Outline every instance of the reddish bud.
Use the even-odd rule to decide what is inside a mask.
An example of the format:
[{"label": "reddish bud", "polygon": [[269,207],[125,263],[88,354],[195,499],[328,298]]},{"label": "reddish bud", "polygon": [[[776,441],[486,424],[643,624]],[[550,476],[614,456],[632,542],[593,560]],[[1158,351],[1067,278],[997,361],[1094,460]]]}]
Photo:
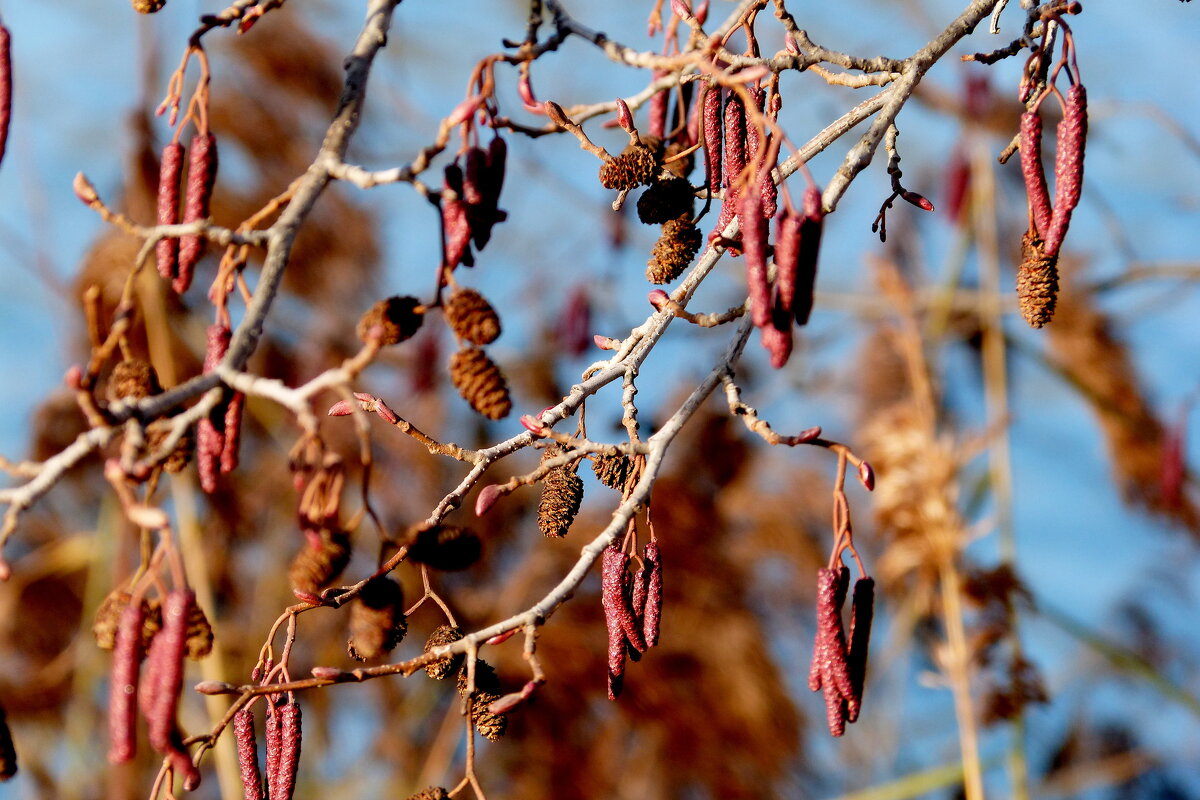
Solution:
[{"label": "reddish bud", "polygon": [[224,681],[214,680],[205,680],[196,684],[193,688],[197,693],[207,695],[217,695],[233,693],[237,693],[238,688],[234,685]]},{"label": "reddish bud", "polygon": [[339,681],[350,674],[341,669],[327,666],[317,666],[310,669],[310,673],[312,677],[320,680],[326,680]]},{"label": "reddish bud", "polygon": [[352,408],[349,402],[345,400],[341,400],[332,405],[327,412],[327,416],[344,416],[352,414]]},{"label": "reddish bud", "polygon": [[617,98],[615,102],[617,111],[617,117],[619,125],[627,132],[631,132],[635,129],[632,114],[626,102],[622,98]]},{"label": "reddish bud", "polygon": [[477,496],[474,509],[476,516],[481,517],[489,511],[496,502],[502,495],[501,488],[497,485],[493,484],[484,487]]},{"label": "reddish bud", "polygon": [[545,434],[546,430],[546,425],[538,419],[531,415],[522,415],[520,422],[528,431],[536,435],[541,436]]},{"label": "reddish bud", "polygon": [[518,89],[519,95],[526,110],[532,113],[548,113],[548,109],[537,101],[531,82],[530,71],[527,67],[521,71],[518,82]]},{"label": "reddish bud", "polygon": [[709,8],[709,0],[702,0],[695,9],[694,14],[697,24],[704,25],[707,19]]},{"label": "reddish bud", "polygon": [[489,638],[485,642],[485,644],[491,646],[500,644],[508,640],[518,632],[519,628],[513,628],[513,629]]},{"label": "reddish bud", "polygon": [[656,310],[660,310],[667,305],[670,299],[668,294],[664,291],[660,289],[656,289],[648,292],[648,299],[650,303]]},{"label": "reddish bud", "polygon": [[481,95],[474,95],[459,103],[446,119],[447,125],[451,127],[458,125],[464,122],[481,107],[486,98]]},{"label": "reddish bud", "polygon": [[933,203],[919,193],[905,190],[901,192],[901,198],[913,205],[917,206],[923,210],[932,212],[935,209]]},{"label": "reddish bud", "polygon": [[873,491],[875,484],[875,475],[873,469],[869,463],[865,460],[860,463],[858,470],[858,476],[860,481],[868,491]]},{"label": "reddish bud", "polygon": [[671,0],[670,4],[673,13],[681,19],[685,20],[692,17],[692,13],[687,3],[682,0]]}]

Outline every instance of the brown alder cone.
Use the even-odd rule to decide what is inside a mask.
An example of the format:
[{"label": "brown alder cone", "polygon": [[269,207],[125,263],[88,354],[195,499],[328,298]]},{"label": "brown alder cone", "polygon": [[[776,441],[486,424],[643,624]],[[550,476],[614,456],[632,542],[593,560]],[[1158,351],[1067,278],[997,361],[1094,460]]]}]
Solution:
[{"label": "brown alder cone", "polygon": [[211,625],[204,611],[197,603],[192,603],[187,621],[186,638],[186,652],[188,659],[199,660],[209,655],[212,650],[214,637]]},{"label": "brown alder cone", "polygon": [[404,800],[449,800],[450,797],[447,790],[443,787],[437,786],[432,786],[410,796]]},{"label": "brown alder cone", "polygon": [[483,351],[475,347],[466,347],[456,352],[451,358],[449,369],[451,381],[460,394],[476,412],[489,419],[498,420],[508,415],[512,405],[506,381],[498,366],[488,358]]},{"label": "brown alder cone", "polygon": [[289,567],[289,579],[294,590],[313,594],[317,594],[335,580],[345,568],[350,558],[349,534],[344,531],[323,529],[305,529],[305,544],[294,558]]},{"label": "brown alder cone", "polygon": [[[166,145],[162,152],[156,203],[157,225],[173,225],[179,222],[180,183],[183,171],[184,148],[181,143],[173,142]],[[178,273],[179,237],[168,237],[160,240],[156,245],[156,264],[158,273],[166,280],[173,280]]]},{"label": "brown alder cone", "polygon": [[369,340],[373,332],[379,333],[381,345],[392,345],[409,339],[420,330],[423,320],[423,314],[417,311],[421,304],[417,298],[410,296],[393,296],[377,302],[360,318],[356,326],[356,333],[359,339],[365,343]]},{"label": "brown alder cone", "polygon": [[160,393],[161,389],[156,371],[150,363],[142,359],[133,358],[120,361],[114,367],[107,383],[107,396],[110,402],[122,400],[138,400]]},{"label": "brown alder cone", "polygon": [[604,188],[616,190],[630,190],[642,184],[651,183],[657,168],[657,160],[652,149],[641,143],[630,143],[619,155],[602,162],[599,173],[599,179]]},{"label": "brown alder cone", "polygon": [[1049,231],[1053,212],[1042,160],[1042,140],[1043,122],[1038,111],[1027,111],[1021,115],[1019,137],[1020,163],[1027,194],[1030,213],[1036,233],[1043,236]]},{"label": "brown alder cone", "polygon": [[631,475],[635,469],[634,462],[627,456],[620,454],[614,455],[601,455],[594,458],[593,471],[600,482],[609,488],[619,491],[623,491]]},{"label": "brown alder cone", "polygon": [[[163,462],[163,469],[172,474],[177,474],[187,467],[193,456],[195,449],[195,438],[189,429],[179,439],[175,448]],[[157,451],[168,438],[169,432],[167,425],[151,425],[147,430],[147,452]]]},{"label": "brown alder cone", "polygon": [[[545,537],[558,538],[566,535],[579,510],[583,496],[583,482],[576,473],[577,464],[554,468],[544,477],[542,493],[539,501],[537,519],[538,528]],[[562,455],[560,448],[549,448],[543,454],[542,461]]]},{"label": "brown alder cone", "polygon": [[645,224],[664,224],[674,219],[685,217],[690,218],[694,210],[694,198],[692,186],[686,179],[677,177],[654,182],[642,193],[637,202],[637,212],[640,221]]},{"label": "brown alder cone", "polygon": [[115,637],[112,673],[110,680],[109,720],[109,732],[110,744],[108,756],[109,763],[118,764],[130,761],[136,753],[136,720],[139,672],[143,652],[142,633],[144,622],[144,604],[132,605],[127,598],[121,613]]},{"label": "brown alder cone", "polygon": [[10,729],[7,723],[6,712],[0,705],[0,782],[7,781],[15,775],[18,769],[17,757]]},{"label": "brown alder cone", "polygon": [[[444,623],[433,630],[424,646],[424,652],[429,653],[436,647],[447,645],[462,639],[463,635],[461,629]],[[424,669],[429,676],[437,680],[443,680],[458,671],[462,664],[464,657],[460,654],[455,654],[426,665]]]},{"label": "brown alder cone", "polygon": [[[123,611],[128,605],[131,599],[131,593],[126,588],[119,588],[112,591],[101,603],[95,614],[92,631],[98,647],[106,651],[112,651],[115,647],[117,631]],[[161,608],[157,599],[149,600],[143,597],[142,602],[143,624],[142,628],[141,645],[143,652],[155,634],[161,627]]]},{"label": "brown alder cone", "polygon": [[1046,256],[1041,241],[1031,225],[1022,238],[1022,261],[1017,270],[1017,290],[1019,305],[1022,315],[1031,327],[1040,328],[1046,325],[1054,315],[1059,287],[1057,266],[1058,256]]},{"label": "brown alder cone", "polygon": [[418,529],[410,534],[408,546],[408,560],[415,563],[424,564],[434,569],[445,571],[456,571],[468,568],[478,560],[481,554],[482,544],[478,534],[466,527],[440,524],[429,527]]},{"label": "brown alder cone", "polygon": [[1055,165],[1055,204],[1048,230],[1044,234],[1044,251],[1047,256],[1057,256],[1068,227],[1072,214],[1080,199],[1084,166],[1084,152],[1088,127],[1086,91],[1082,84],[1075,84],[1068,90],[1062,118],[1057,127],[1057,145]]},{"label": "brown alder cone", "polygon": [[138,697],[147,725],[150,744],[156,751],[166,754],[178,749],[175,735],[177,726],[176,714],[183,683],[184,664],[188,635],[188,624],[195,601],[194,594],[188,589],[174,589],[169,592],[163,603],[163,628],[152,640],[147,656],[146,673],[142,687],[146,692]]},{"label": "brown alder cone", "polygon": [[397,582],[387,575],[369,581],[351,605],[349,622],[350,636],[347,643],[347,650],[350,657],[359,661],[376,658],[391,651],[406,635],[408,626],[403,610],[403,590]]},{"label": "brown alder cone", "polygon": [[146,14],[154,13],[164,8],[167,0],[131,0],[132,6],[137,13]]},{"label": "brown alder cone", "polygon": [[488,691],[477,691],[472,701],[471,714],[476,731],[487,740],[496,741],[503,737],[507,730],[507,715],[493,713],[488,706],[500,699],[500,694]]},{"label": "brown alder cone", "polygon": [[[488,692],[499,694],[500,688],[500,682],[494,668],[484,660],[478,658],[475,663],[475,690],[482,692]],[[466,696],[468,683],[467,667],[465,664],[458,672],[456,687],[460,696]]]},{"label": "brown alder cone", "polygon": [[247,705],[234,714],[233,724],[237,755],[244,792],[244,800],[264,800],[262,783],[254,725],[253,710]]},{"label": "brown alder cone", "polygon": [[496,340],[501,332],[501,323],[495,310],[479,292],[473,289],[463,288],[452,292],[443,304],[443,312],[449,325],[457,336],[475,345],[486,345]]},{"label": "brown alder cone", "polygon": [[[183,224],[207,219],[210,214],[210,204],[218,167],[218,156],[215,136],[209,133],[204,135],[196,134],[190,142],[188,172],[184,197]],[[204,252],[206,240],[197,234],[180,237],[177,272],[172,285],[177,293],[184,294],[192,282],[195,267]]]},{"label": "brown alder cone", "polygon": [[662,233],[652,252],[652,256],[648,263],[646,277],[649,282],[659,285],[676,280],[691,263],[703,243],[703,237],[699,230],[688,218],[669,220],[662,228]]}]

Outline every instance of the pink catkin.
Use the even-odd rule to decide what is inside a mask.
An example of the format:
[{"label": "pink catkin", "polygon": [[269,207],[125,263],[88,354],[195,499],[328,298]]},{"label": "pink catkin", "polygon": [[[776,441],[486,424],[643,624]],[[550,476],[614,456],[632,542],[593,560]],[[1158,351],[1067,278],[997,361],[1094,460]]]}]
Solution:
[{"label": "pink catkin", "polygon": [[462,199],[469,205],[478,205],[485,201],[482,186],[485,180],[485,172],[487,165],[487,153],[481,147],[470,147],[465,154],[465,161]]},{"label": "pink catkin", "polygon": [[1044,238],[1043,254],[1048,258],[1056,256],[1065,237],[1072,213],[1080,200],[1084,167],[1084,153],[1088,126],[1086,89],[1080,84],[1075,84],[1068,90],[1062,118],[1057,127],[1057,146],[1055,166],[1055,204],[1052,218]]},{"label": "pink catkin", "polygon": [[145,607],[141,601],[129,603],[121,612],[113,649],[113,666],[110,684],[109,723],[110,746],[108,757],[110,763],[117,764],[129,762],[136,753],[136,720],[139,671],[142,655],[142,632],[145,616]]},{"label": "pink catkin", "polygon": [[220,453],[220,472],[224,474],[234,471],[238,467],[242,420],[246,398],[243,393],[237,392],[232,395],[226,409],[224,423],[224,440],[222,449]]},{"label": "pink catkin", "polygon": [[760,337],[763,348],[767,351],[772,368],[781,369],[789,360],[793,345],[793,339],[789,319],[787,328],[781,328],[774,324],[766,325],[760,329]]},{"label": "pink catkin", "polygon": [[837,737],[844,733],[847,716],[847,700],[854,695],[847,660],[847,646],[842,624],[841,613],[848,586],[849,571],[843,566],[835,570],[823,568],[818,572],[817,606],[817,621],[813,659],[810,669],[808,686],[813,691],[824,690],[828,724],[831,735]]},{"label": "pink catkin", "polygon": [[624,575],[629,556],[616,547],[611,545],[604,550],[601,570],[602,603],[608,635],[608,695],[610,700],[614,700],[621,694],[626,657],[625,636],[621,622],[621,616],[625,606],[624,589]]},{"label": "pink catkin", "polygon": [[456,164],[446,165],[444,172],[445,187],[456,196],[452,197],[444,196],[441,204],[445,243],[445,266],[452,269],[460,264],[473,267],[473,260],[470,250],[471,228],[464,199],[465,187],[462,169]]},{"label": "pink catkin", "polygon": [[11,48],[11,35],[9,29],[0,23],[0,161],[4,159],[11,122],[12,108],[12,71]]},{"label": "pink catkin", "polygon": [[1020,160],[1022,173],[1027,193],[1029,207],[1033,222],[1039,236],[1045,238],[1051,226],[1052,210],[1047,183],[1042,162],[1042,119],[1038,113],[1028,111],[1022,114],[1020,122]]},{"label": "pink catkin", "polygon": [[274,800],[277,796],[278,789],[277,785],[282,744],[281,733],[281,707],[269,708],[265,718],[266,779],[268,788],[268,795]]},{"label": "pink catkin", "polygon": [[[210,203],[217,173],[218,159],[216,140],[212,133],[195,135],[190,143],[188,171],[184,200],[183,223],[190,223],[207,219],[210,213]],[[177,273],[172,285],[177,293],[182,294],[187,291],[193,279],[195,267],[204,251],[205,240],[199,234],[180,237]]]},{"label": "pink catkin", "polygon": [[776,267],[776,313],[783,319],[774,319],[775,327],[782,329],[791,325],[797,286],[801,231],[803,219],[801,215],[788,206],[776,219],[776,240],[774,250],[774,260]]},{"label": "pink catkin", "polygon": [[[219,429],[213,421],[214,415],[224,413],[215,411],[200,420],[197,426],[196,460],[200,483],[203,491],[210,494],[216,491],[222,457],[226,447],[224,424]],[[204,373],[211,373],[216,369],[227,352],[231,337],[231,331],[228,326],[220,324],[210,325],[207,332],[207,345],[203,368]]]},{"label": "pink catkin", "polygon": [[[179,223],[180,182],[183,168],[184,148],[182,144],[173,141],[164,147],[161,158],[157,199],[157,224],[162,225],[173,225]],[[175,237],[160,239],[156,246],[156,265],[160,276],[167,280],[172,280],[177,276],[179,253],[179,239]]]},{"label": "pink catkin", "polygon": [[657,540],[652,539],[645,545],[643,556],[648,565],[649,574],[646,580],[646,597],[644,609],[641,615],[643,620],[643,633],[647,647],[654,647],[658,645],[660,633],[663,596],[662,567],[661,558]]},{"label": "pink catkin", "polygon": [[761,212],[761,194],[748,190],[740,199],[738,217],[741,231],[751,318],[755,326],[762,328],[770,324],[772,307],[771,290],[767,269],[768,225]]},{"label": "pink catkin", "polygon": [[[667,113],[670,90],[661,90],[651,97],[649,105],[647,134],[662,139],[665,135]],[[652,74],[652,80],[656,81],[666,75],[665,71],[655,70]]]},{"label": "pink catkin", "polygon": [[235,714],[233,722],[237,755],[244,792],[244,800],[263,800],[263,791],[254,726],[253,713],[251,707],[244,707]]},{"label": "pink catkin", "polygon": [[162,611],[163,617],[162,627],[152,641],[147,659],[147,681],[151,684],[142,710],[147,722],[150,743],[159,753],[168,753],[178,748],[175,739],[177,706],[182,689],[188,622],[195,595],[190,590],[177,589],[169,592],[163,603]]},{"label": "pink catkin", "polygon": [[861,706],[869,647],[869,639],[873,617],[874,585],[873,579],[866,577],[856,581],[854,587],[848,643],[847,661],[852,692],[847,701],[847,720],[852,723],[858,719]]},{"label": "pink catkin", "polygon": [[702,101],[702,124],[706,162],[706,175],[709,191],[714,194],[721,189],[721,171],[723,160],[721,107],[721,92],[718,86],[712,85],[704,89]]},{"label": "pink catkin", "polygon": [[271,789],[271,800],[291,800],[295,789],[302,739],[302,717],[299,705],[293,702],[278,708],[279,720],[279,750],[276,777]]},{"label": "pink catkin", "polygon": [[823,227],[823,213],[821,190],[814,185],[807,188],[804,196],[803,215],[799,240],[795,298],[792,304],[797,325],[806,325],[812,312],[818,267],[819,253]]}]

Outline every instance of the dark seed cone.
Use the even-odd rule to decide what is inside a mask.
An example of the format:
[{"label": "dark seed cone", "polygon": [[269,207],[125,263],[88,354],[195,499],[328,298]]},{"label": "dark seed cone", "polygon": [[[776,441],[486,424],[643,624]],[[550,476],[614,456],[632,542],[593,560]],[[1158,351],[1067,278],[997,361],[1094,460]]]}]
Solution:
[{"label": "dark seed cone", "polygon": [[144,624],[144,604],[132,605],[127,598],[121,612],[115,637],[112,673],[110,680],[109,721],[110,748],[108,754],[109,763],[118,764],[130,761],[136,753],[136,720],[139,672],[143,652],[141,632]]},{"label": "dark seed cone", "polygon": [[1084,151],[1088,127],[1086,89],[1080,84],[1075,84],[1068,91],[1062,119],[1057,126],[1057,145],[1055,165],[1055,202],[1053,214],[1048,230],[1044,232],[1044,251],[1049,256],[1057,256],[1062,242],[1065,237],[1071,216],[1080,199],[1084,165]]},{"label": "dark seed cone", "polygon": [[270,800],[291,800],[294,794],[302,741],[302,715],[299,705],[294,703],[288,703],[277,709],[279,720],[279,736],[280,746],[276,776],[271,788]]},{"label": "dark seed cone", "polygon": [[438,786],[433,786],[425,789],[415,794],[409,796],[406,800],[449,800],[449,794],[446,788]]},{"label": "dark seed cone", "polygon": [[651,181],[657,168],[657,161],[651,149],[641,144],[629,144],[621,154],[606,161],[600,167],[599,178],[603,188],[617,190],[628,190]]},{"label": "dark seed cone", "polygon": [[[179,222],[180,183],[182,175],[184,151],[182,143],[174,142],[166,145],[162,153],[157,198],[157,224],[162,225],[171,225]],[[156,265],[160,276],[167,280],[171,280],[176,276],[178,267],[179,239],[175,237],[160,239],[156,246]]]},{"label": "dark seed cone", "polygon": [[235,713],[233,723],[237,755],[244,794],[244,800],[264,800],[263,790],[254,725],[253,709],[245,707]]},{"label": "dark seed cone", "polygon": [[610,700],[615,700],[621,692],[626,658],[626,639],[622,622],[622,616],[628,608],[625,597],[625,574],[629,556],[618,548],[611,545],[604,550],[601,575],[602,603],[608,636],[608,692]]},{"label": "dark seed cone", "polygon": [[489,419],[498,420],[508,415],[512,405],[506,380],[498,366],[481,350],[475,347],[466,347],[455,353],[451,358],[449,369],[451,381],[460,394],[476,412]]},{"label": "dark seed cone", "polygon": [[633,461],[626,456],[618,454],[619,455],[603,455],[596,457],[593,466],[593,472],[603,485],[618,491],[623,491],[630,475],[634,470]]},{"label": "dark seed cone", "polygon": [[[477,658],[475,666],[475,689],[479,692],[487,692],[499,695],[500,690],[500,682],[494,668],[484,660]],[[467,669],[465,665],[459,671],[457,679],[457,689],[460,695],[466,696],[468,680]]]},{"label": "dark seed cone", "polygon": [[384,576],[368,582],[351,606],[349,623],[350,635],[347,645],[348,654],[355,660],[362,661],[376,658],[394,649],[407,633],[407,620],[403,612],[403,590],[397,582],[389,577]]},{"label": "dark seed cone", "polygon": [[478,690],[472,702],[472,718],[476,731],[487,740],[496,741],[505,735],[507,728],[507,716],[503,714],[496,714],[490,711],[489,706],[494,702],[500,699],[500,695],[492,692]]},{"label": "dark seed cone", "polygon": [[1042,141],[1043,123],[1039,113],[1035,111],[1027,111],[1021,115],[1019,137],[1021,170],[1027,193],[1029,209],[1037,233],[1042,236],[1046,235],[1050,228],[1052,216],[1052,207],[1042,160]]},{"label": "dark seed cone", "polygon": [[648,281],[657,285],[665,284],[677,279],[691,263],[703,243],[703,236],[699,230],[689,219],[672,219],[663,225],[661,235],[653,250],[651,258],[648,262],[646,276]]},{"label": "dark seed cone", "polygon": [[496,340],[501,332],[500,320],[494,309],[480,293],[473,289],[460,289],[452,293],[444,303],[443,310],[447,321],[457,336],[475,345],[486,345]]},{"label": "dark seed cone", "polygon": [[[462,639],[463,635],[460,628],[444,624],[434,629],[424,646],[424,652],[428,653],[437,647],[451,644]],[[463,657],[460,653],[426,665],[425,670],[430,677],[440,681],[447,678],[459,670],[462,665]]]},{"label": "dark seed cone", "polygon": [[1055,309],[1059,287],[1057,266],[1058,256],[1045,256],[1040,239],[1031,228],[1022,236],[1022,262],[1017,269],[1017,290],[1019,306],[1023,317],[1032,328],[1041,328],[1051,320]]},{"label": "dark seed cone", "polygon": [[294,589],[311,594],[317,594],[334,581],[346,567],[350,558],[350,546],[348,533],[341,531],[333,531],[326,529],[316,530],[310,529],[305,531],[306,543],[294,558],[289,568],[289,578]]},{"label": "dark seed cone", "polygon": [[[117,632],[123,612],[130,602],[131,595],[125,588],[118,588],[108,595],[97,610],[92,629],[97,644],[102,650],[111,651],[115,648]],[[153,637],[161,628],[161,607],[159,601],[143,598],[141,647],[143,653]]]},{"label": "dark seed cone", "polygon": [[10,780],[16,773],[18,768],[17,757],[10,729],[7,723],[5,710],[0,705],[0,782]]},{"label": "dark seed cone", "polygon": [[[546,475],[538,508],[537,524],[542,534],[548,537],[558,538],[566,535],[579,510],[583,495],[583,483],[575,471],[575,467],[564,466],[553,469]],[[561,450],[554,448],[547,450],[543,456],[543,460],[561,455]]]},{"label": "dark seed cone", "polygon": [[381,345],[392,345],[407,340],[417,333],[423,323],[423,314],[416,312],[421,303],[413,296],[394,296],[378,302],[361,317],[356,326],[356,334],[361,341],[366,342],[377,325],[381,330]]},{"label": "dark seed cone", "polygon": [[202,659],[211,653],[214,639],[212,627],[203,609],[197,604],[193,604],[190,609],[187,623],[186,646],[186,653],[188,658],[194,660]]},{"label": "dark seed cone", "polygon": [[[205,135],[196,134],[190,142],[188,171],[184,198],[183,223],[189,223],[206,219],[210,214],[210,203],[217,173],[218,161],[216,138],[210,133]],[[192,281],[195,267],[204,252],[206,240],[197,234],[180,237],[177,271],[172,286],[177,293],[182,294],[187,291]]]},{"label": "dark seed cone", "polygon": [[431,527],[419,530],[413,535],[409,545],[408,560],[417,563],[424,564],[434,569],[445,571],[456,571],[468,568],[478,560],[481,554],[482,544],[478,535],[469,528],[449,525],[436,525]]},{"label": "dark seed cone", "polygon": [[640,196],[637,203],[637,212],[640,221],[645,224],[664,224],[671,220],[684,216],[691,217],[694,210],[694,198],[691,184],[683,178],[676,177],[651,184]]},{"label": "dark seed cone", "polygon": [[121,400],[138,400],[160,393],[161,389],[156,372],[149,362],[139,359],[125,359],[115,365],[108,381],[107,394],[110,402]]},{"label": "dark seed cone", "polygon": [[869,649],[869,639],[873,617],[874,583],[873,578],[861,578],[855,582],[853,595],[847,659],[853,694],[847,701],[847,721],[853,723],[858,719],[861,706]]}]

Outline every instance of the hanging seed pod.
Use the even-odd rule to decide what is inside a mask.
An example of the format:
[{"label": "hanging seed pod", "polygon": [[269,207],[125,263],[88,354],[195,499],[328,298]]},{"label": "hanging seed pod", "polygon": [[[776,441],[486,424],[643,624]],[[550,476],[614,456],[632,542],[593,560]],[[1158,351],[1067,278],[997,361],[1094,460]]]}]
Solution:
[{"label": "hanging seed pod", "polygon": [[488,706],[500,699],[500,695],[492,692],[478,690],[472,702],[471,711],[472,720],[477,732],[486,739],[490,741],[496,741],[505,735],[507,728],[507,715],[493,713]]},{"label": "hanging seed pod", "polygon": [[645,224],[664,224],[671,220],[686,216],[690,218],[694,210],[694,200],[692,187],[687,180],[678,177],[655,182],[639,197],[637,204],[637,212],[640,221]]},{"label": "hanging seed pod", "polygon": [[[183,224],[206,220],[210,215],[210,203],[218,168],[218,156],[215,136],[209,133],[204,135],[196,134],[190,142],[188,172],[184,199]],[[184,294],[192,282],[195,267],[203,254],[206,239],[194,234],[181,237],[179,241],[179,255],[176,275],[172,285],[177,293]]]},{"label": "hanging seed pod", "polygon": [[466,347],[455,353],[451,358],[449,369],[451,381],[460,394],[476,412],[489,419],[498,420],[508,415],[512,405],[506,381],[498,366],[488,358],[483,351],[475,347]]},{"label": "hanging seed pod", "polygon": [[239,463],[239,458],[241,425],[246,398],[242,392],[234,392],[231,396],[225,411],[224,426],[224,441],[220,456],[220,472],[224,474],[232,472],[236,469]]},{"label": "hanging seed pod", "polygon": [[[544,478],[542,492],[538,507],[537,524],[544,537],[559,538],[566,535],[579,510],[583,495],[583,482],[576,473],[577,464],[553,468]],[[542,457],[543,461],[559,456],[563,452],[558,448],[547,448]]]},{"label": "hanging seed pod", "polygon": [[761,196],[758,192],[748,191],[740,199],[738,216],[742,235],[743,249],[751,318],[755,326],[762,328],[770,325],[772,312],[772,289],[769,279],[766,262],[768,243],[768,221],[761,214]]},{"label": "hanging seed pod", "polygon": [[846,643],[841,617],[841,612],[848,586],[849,572],[844,566],[835,570],[823,568],[818,573],[817,608],[817,628],[808,685],[812,691],[824,690],[828,724],[831,735],[837,737],[844,733],[847,716],[847,699],[853,696],[853,688],[848,669]]},{"label": "hanging seed pod", "polygon": [[501,323],[495,310],[479,292],[473,289],[466,288],[453,291],[444,303],[443,310],[448,323],[457,336],[475,345],[486,345],[496,340],[501,332]]},{"label": "hanging seed pod", "polygon": [[847,660],[852,693],[847,700],[847,721],[853,723],[858,719],[861,706],[869,648],[869,639],[873,617],[874,581],[868,576],[855,581],[852,604]]},{"label": "hanging seed pod", "polygon": [[244,800],[264,800],[252,709],[247,705],[234,714],[233,723],[237,755],[244,792]]},{"label": "hanging seed pod", "polygon": [[350,560],[350,550],[349,535],[342,530],[319,529],[305,529],[305,545],[298,553],[289,567],[289,578],[294,590],[309,594],[318,594],[339,576]]},{"label": "hanging seed pod", "polygon": [[446,788],[438,786],[431,786],[415,794],[409,796],[406,800],[449,800],[450,796]]},{"label": "hanging seed pod", "polygon": [[277,712],[279,719],[279,746],[278,763],[275,780],[270,789],[271,800],[291,800],[294,794],[302,740],[302,715],[299,705],[293,701],[278,707]]},{"label": "hanging seed pod", "polygon": [[470,267],[475,264],[470,250],[471,228],[464,196],[465,188],[462,168],[455,162],[444,167],[444,184],[440,206],[442,214],[443,231],[445,247],[444,252],[445,267],[451,269],[460,264]]},{"label": "hanging seed pod", "polygon": [[721,174],[723,162],[722,134],[723,130],[721,92],[716,85],[706,85],[702,93],[702,122],[701,129],[703,134],[706,164],[706,177],[707,187],[712,194],[721,188]]},{"label": "hanging seed pod", "polygon": [[648,262],[646,277],[649,282],[660,285],[676,280],[691,263],[703,243],[703,236],[695,225],[688,218],[672,219],[663,225],[662,233],[653,250],[651,258]]},{"label": "hanging seed pod", "polygon": [[1027,111],[1021,115],[1019,141],[1021,170],[1027,193],[1031,218],[1038,235],[1046,235],[1050,228],[1053,213],[1042,161],[1042,137],[1043,123],[1038,111]]},{"label": "hanging seed pod", "polygon": [[0,782],[8,781],[15,775],[18,769],[17,757],[10,729],[8,725],[4,708],[0,705]]},{"label": "hanging seed pod", "polygon": [[188,634],[188,624],[194,602],[194,593],[185,589],[176,589],[168,592],[163,604],[163,628],[152,640],[147,657],[146,685],[148,689],[142,709],[147,724],[150,744],[155,750],[165,754],[177,748],[173,736],[176,730],[176,714],[183,681],[184,663]]},{"label": "hanging seed pod", "polygon": [[122,400],[139,400],[160,393],[161,389],[156,371],[150,363],[141,359],[124,359],[115,365],[108,381],[107,394],[110,403]]},{"label": "hanging seed pod", "polygon": [[601,575],[602,603],[608,635],[608,695],[610,700],[616,700],[622,690],[626,656],[626,640],[621,619],[627,607],[624,595],[624,577],[629,556],[614,545],[611,545],[604,550]]},{"label": "hanging seed pod", "polygon": [[7,141],[11,124],[12,78],[11,33],[6,26],[0,23],[0,162],[2,162],[6,151]]},{"label": "hanging seed pod", "polygon": [[1032,328],[1041,328],[1049,322],[1055,310],[1059,286],[1057,266],[1058,256],[1047,256],[1041,241],[1032,227],[1022,237],[1022,262],[1017,269],[1017,291],[1019,306],[1023,317]]},{"label": "hanging seed pod", "polygon": [[144,607],[142,603],[133,606],[127,598],[121,612],[115,635],[112,675],[110,680],[109,725],[110,748],[108,754],[109,762],[115,764],[131,761],[136,752],[136,718],[140,663],[142,659],[142,632],[144,624]]},{"label": "hanging seed pod", "polygon": [[361,341],[368,342],[373,333],[378,334],[382,345],[392,345],[409,339],[420,330],[423,320],[423,314],[419,309],[422,305],[417,298],[410,296],[393,296],[375,303],[359,320],[356,326],[356,334]]},{"label": "hanging seed pod", "polygon": [[192,603],[187,621],[186,638],[186,652],[188,659],[199,660],[211,654],[214,638],[212,627],[203,609],[198,604]]},{"label": "hanging seed pod", "polygon": [[799,236],[796,278],[796,291],[793,303],[793,308],[797,324],[803,326],[808,322],[813,306],[824,214],[820,189],[815,186],[808,186],[804,196],[803,211],[804,215]]},{"label": "hanging seed pod", "polygon": [[[424,653],[430,653],[434,648],[451,644],[462,639],[463,635],[461,629],[447,624],[443,624],[434,629],[424,646]],[[424,669],[429,676],[437,680],[443,680],[458,671],[462,665],[463,659],[462,654],[455,654],[426,665]]]},{"label": "hanging seed pod", "polygon": [[646,579],[646,596],[644,612],[639,615],[643,622],[643,634],[647,647],[654,647],[658,645],[661,625],[661,615],[663,598],[662,567],[658,541],[652,538],[644,547],[643,556],[648,568],[648,575]]},{"label": "hanging seed pod", "polygon": [[367,583],[351,606],[349,622],[350,636],[347,643],[347,650],[350,657],[359,661],[373,659],[390,652],[406,635],[408,627],[407,620],[403,612],[404,599],[401,585],[388,576],[382,576]]},{"label": "hanging seed pod", "polygon": [[1057,147],[1055,165],[1055,202],[1053,216],[1045,236],[1044,252],[1048,256],[1057,256],[1068,227],[1072,214],[1080,199],[1083,178],[1084,156],[1088,124],[1086,91],[1082,84],[1075,84],[1068,90],[1062,118],[1057,127]]},{"label": "hanging seed pod", "polygon": [[[184,148],[181,143],[173,142],[166,145],[162,151],[157,196],[157,224],[162,225],[173,225],[179,222],[180,185],[183,169]],[[166,280],[173,280],[178,273],[179,239],[175,237],[168,237],[159,240],[156,246],[156,264],[159,275]]]},{"label": "hanging seed pod", "polygon": [[657,163],[654,153],[650,148],[639,142],[630,144],[617,156],[604,161],[600,167],[599,178],[602,186],[607,189],[620,190],[630,190],[640,185],[650,183],[656,173]]},{"label": "hanging seed pod", "polygon": [[477,561],[481,554],[482,545],[479,536],[468,528],[450,525],[435,525],[417,531],[413,534],[408,547],[408,560],[442,571],[456,571],[466,569]]}]

